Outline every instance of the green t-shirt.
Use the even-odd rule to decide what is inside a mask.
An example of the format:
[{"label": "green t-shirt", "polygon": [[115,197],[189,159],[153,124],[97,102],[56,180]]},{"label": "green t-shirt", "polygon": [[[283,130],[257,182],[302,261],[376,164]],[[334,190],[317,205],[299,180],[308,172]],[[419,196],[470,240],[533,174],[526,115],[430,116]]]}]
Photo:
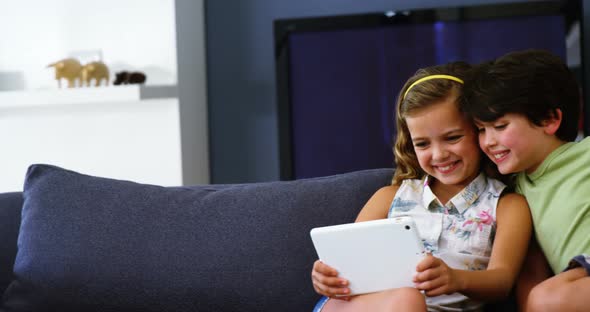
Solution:
[{"label": "green t-shirt", "polygon": [[516,191],[526,197],[530,207],[534,224],[535,233],[541,247],[554,273],[558,273],[565,269],[570,259],[575,256],[584,253],[590,256],[590,136],[579,143],[570,142],[563,145],[551,153],[537,169],[530,176],[523,172],[517,175],[516,184]]}]

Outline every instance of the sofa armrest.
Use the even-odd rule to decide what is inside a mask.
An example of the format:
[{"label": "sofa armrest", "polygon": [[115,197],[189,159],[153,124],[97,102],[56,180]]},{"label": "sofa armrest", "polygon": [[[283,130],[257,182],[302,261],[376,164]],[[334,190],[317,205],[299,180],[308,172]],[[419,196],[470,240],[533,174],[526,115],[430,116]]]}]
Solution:
[{"label": "sofa armrest", "polygon": [[0,194],[0,294],[2,294],[12,279],[12,271],[17,249],[17,240],[21,217],[21,213],[23,201],[22,193],[18,192],[19,193],[4,193]]}]

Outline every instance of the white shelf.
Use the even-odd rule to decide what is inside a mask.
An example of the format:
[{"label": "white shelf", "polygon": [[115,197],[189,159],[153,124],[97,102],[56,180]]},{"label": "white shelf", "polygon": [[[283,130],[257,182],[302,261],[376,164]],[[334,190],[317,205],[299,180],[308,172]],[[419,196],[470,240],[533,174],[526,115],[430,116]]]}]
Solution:
[{"label": "white shelf", "polygon": [[95,103],[118,101],[140,101],[140,89],[136,84],[135,86],[115,87],[97,87],[57,89],[41,90],[34,90],[12,91],[0,92],[0,108],[20,108],[32,106],[43,106],[72,104]]},{"label": "white shelf", "polygon": [[74,105],[98,103],[111,102],[139,101],[148,99],[177,98],[177,85],[157,85],[153,86],[135,85],[125,85],[123,86],[95,87],[38,90],[24,90],[0,92],[0,109],[9,108],[11,109],[18,108],[59,105]]},{"label": "white shelf", "polygon": [[140,88],[140,98],[143,99],[172,98],[178,98],[178,89],[177,85],[142,85]]}]

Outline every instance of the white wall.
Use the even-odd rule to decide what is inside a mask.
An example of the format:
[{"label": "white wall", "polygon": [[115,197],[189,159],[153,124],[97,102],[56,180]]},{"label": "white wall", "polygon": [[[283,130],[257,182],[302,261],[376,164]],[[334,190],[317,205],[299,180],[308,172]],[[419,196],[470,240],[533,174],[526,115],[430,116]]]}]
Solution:
[{"label": "white wall", "polygon": [[0,22],[0,37],[2,41],[0,48],[0,90],[57,88],[52,68],[45,68],[48,64],[71,55],[80,56],[84,59],[90,59],[95,51],[102,53],[103,60],[110,68],[112,73],[123,69],[144,71],[148,75],[147,85],[177,84],[177,68],[174,0],[33,0],[0,0],[1,15]]}]

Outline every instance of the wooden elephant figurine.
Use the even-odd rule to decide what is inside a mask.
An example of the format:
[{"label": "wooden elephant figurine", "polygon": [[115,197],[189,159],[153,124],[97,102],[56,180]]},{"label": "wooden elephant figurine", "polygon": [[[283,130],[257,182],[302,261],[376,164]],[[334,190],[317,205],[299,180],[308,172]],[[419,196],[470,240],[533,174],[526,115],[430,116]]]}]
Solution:
[{"label": "wooden elephant figurine", "polygon": [[102,80],[105,79],[105,85],[108,86],[109,84],[109,80],[110,76],[108,67],[102,62],[92,62],[83,66],[81,73],[82,79],[82,84],[87,86],[91,86],[90,85],[91,80],[95,79],[95,86],[100,86]]},{"label": "wooden elephant figurine", "polygon": [[63,78],[67,80],[68,84],[68,88],[75,87],[77,81],[79,82],[81,76],[82,66],[80,62],[76,59],[72,58],[67,58],[48,65],[47,67],[55,67],[55,78],[58,82],[58,87],[61,88],[61,79]]}]

